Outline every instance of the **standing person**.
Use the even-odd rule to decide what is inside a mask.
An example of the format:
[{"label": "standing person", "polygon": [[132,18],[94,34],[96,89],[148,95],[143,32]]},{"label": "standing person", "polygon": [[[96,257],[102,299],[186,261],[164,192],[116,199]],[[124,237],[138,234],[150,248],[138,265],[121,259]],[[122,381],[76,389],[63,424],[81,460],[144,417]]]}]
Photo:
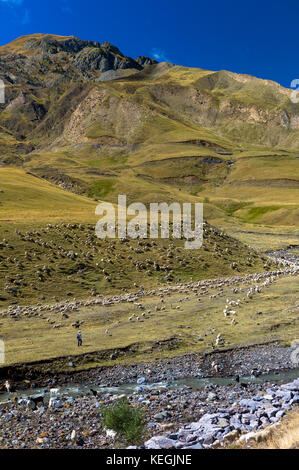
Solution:
[{"label": "standing person", "polygon": [[15,385],[14,387],[7,379],[5,383],[6,384],[4,384],[7,391],[7,393],[12,393],[16,391]]},{"label": "standing person", "polygon": [[81,346],[82,346],[82,334],[80,330],[77,335],[77,339],[78,347]]},{"label": "standing person", "polygon": [[5,386],[5,387],[8,393],[12,392],[11,391],[11,385],[9,381],[7,380],[6,379]]}]

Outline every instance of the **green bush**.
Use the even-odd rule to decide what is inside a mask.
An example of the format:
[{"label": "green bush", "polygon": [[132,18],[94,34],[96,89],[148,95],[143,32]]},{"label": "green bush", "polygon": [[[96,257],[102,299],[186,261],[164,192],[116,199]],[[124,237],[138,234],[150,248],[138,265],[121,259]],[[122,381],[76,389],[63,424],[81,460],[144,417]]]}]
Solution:
[{"label": "green bush", "polygon": [[111,429],[117,433],[118,437],[122,438],[129,444],[136,444],[140,443],[143,434],[145,430],[145,414],[143,409],[139,407],[135,407],[131,406],[127,399],[118,399],[112,407],[106,406],[101,410],[103,419],[102,423],[106,428]]}]

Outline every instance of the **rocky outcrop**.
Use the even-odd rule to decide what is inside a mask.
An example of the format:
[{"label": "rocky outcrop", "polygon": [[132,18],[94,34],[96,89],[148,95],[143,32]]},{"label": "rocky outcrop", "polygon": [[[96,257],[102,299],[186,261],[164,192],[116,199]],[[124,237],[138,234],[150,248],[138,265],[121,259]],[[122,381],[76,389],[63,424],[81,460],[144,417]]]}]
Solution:
[{"label": "rocky outcrop", "polygon": [[136,62],[142,66],[144,66],[158,64],[158,62],[154,59],[148,57],[142,56],[138,56],[136,60]]},{"label": "rocky outcrop", "polygon": [[100,47],[89,47],[85,48],[77,54],[73,62],[74,66],[84,73],[91,71],[98,70],[101,72],[105,72],[109,70],[114,70],[131,68],[135,69],[140,70],[142,69],[141,65],[132,59],[115,53],[108,49],[104,49]]},{"label": "rocky outcrop", "polygon": [[[22,76],[23,82],[28,82],[27,75],[36,76],[38,73],[38,80],[48,86],[50,82],[52,85],[62,81],[62,75],[67,78],[76,80],[79,78],[87,80],[95,78],[93,72],[105,72],[109,70],[113,70],[132,69],[140,71],[147,65],[157,63],[156,61],[147,57],[140,57],[136,60],[126,56],[115,46],[107,42],[100,43],[95,41],[87,41],[74,37],[62,37],[50,35],[34,35],[21,37],[12,44],[16,43],[17,46],[13,52],[9,46],[6,50],[5,47],[0,48],[0,59],[1,69],[7,72],[5,76],[9,78],[10,82],[14,81],[15,77],[11,78],[11,71],[17,72],[17,76]],[[49,74],[56,74],[54,81]]]},{"label": "rocky outcrop", "polygon": [[[225,71],[214,72],[174,66],[166,62],[158,64],[156,60],[142,55],[134,59],[126,56],[115,46],[107,42],[87,41],[74,37],[37,34],[22,37],[5,46],[0,47],[0,76],[6,83],[6,105],[0,105],[0,111],[13,101],[9,110],[12,114],[4,117],[0,124],[18,138],[22,135],[31,139],[30,131],[44,145],[49,143],[48,139],[51,128],[59,128],[60,144],[64,144],[62,133],[70,127],[69,118],[75,119],[80,95],[74,96],[65,103],[65,96],[74,83],[85,88],[84,96],[92,92],[92,85],[105,94],[105,99],[94,102],[88,112],[81,112],[87,102],[80,103],[81,118],[77,126],[77,144],[85,141],[87,129],[95,122],[99,122],[101,132],[129,138],[131,144],[141,144],[159,129],[172,130],[179,124],[181,131],[188,121],[198,130],[203,127],[212,129],[211,139],[191,139],[182,143],[203,146],[217,153],[230,151],[234,145],[252,143],[287,149],[298,148],[298,105],[290,101],[291,91],[269,81]],[[114,91],[104,85],[100,87],[91,82],[102,82],[127,79],[128,83],[119,85],[122,90]],[[45,110],[50,115],[51,125],[37,127],[36,123],[44,121]],[[24,114],[25,119],[15,115],[15,110]],[[28,95],[20,96],[20,89],[27,90]],[[219,145],[215,145],[215,135],[219,135]],[[76,110],[75,116],[70,117],[72,108]],[[65,108],[60,116],[61,102]]]},{"label": "rocky outcrop", "polygon": [[199,421],[191,423],[181,428],[176,432],[170,433],[164,436],[154,436],[144,443],[145,449],[167,449],[171,448],[178,449],[202,449],[217,446],[226,441],[231,441],[236,438],[240,434],[246,432],[240,437],[239,443],[252,441],[259,442],[268,437],[270,432],[262,429],[268,426],[275,425],[285,414],[289,410],[299,403],[299,378],[291,382],[280,387],[274,386],[266,390],[265,394],[258,394],[249,399],[241,399],[239,402],[235,402],[230,408],[222,409],[215,413],[208,413],[203,415]]}]

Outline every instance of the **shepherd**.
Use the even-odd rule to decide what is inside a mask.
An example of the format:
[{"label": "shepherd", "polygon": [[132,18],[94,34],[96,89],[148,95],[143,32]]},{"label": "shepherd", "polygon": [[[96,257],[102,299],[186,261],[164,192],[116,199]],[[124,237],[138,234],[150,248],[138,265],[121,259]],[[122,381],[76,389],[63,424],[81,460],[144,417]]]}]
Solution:
[{"label": "shepherd", "polygon": [[16,391],[15,387],[7,380],[6,380],[5,384],[4,384],[7,391],[7,393],[11,393]]},{"label": "shepherd", "polygon": [[8,393],[12,392],[11,391],[11,385],[8,380],[6,380],[5,385],[5,387]]},{"label": "shepherd", "polygon": [[82,334],[80,330],[77,335],[77,341],[78,347],[81,346],[82,346]]}]

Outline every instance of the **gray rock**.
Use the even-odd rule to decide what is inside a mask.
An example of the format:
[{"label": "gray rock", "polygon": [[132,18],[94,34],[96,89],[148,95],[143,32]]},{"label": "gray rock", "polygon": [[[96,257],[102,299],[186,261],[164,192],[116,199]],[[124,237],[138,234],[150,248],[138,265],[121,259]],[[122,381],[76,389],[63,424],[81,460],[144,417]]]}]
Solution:
[{"label": "gray rock", "polygon": [[232,416],[230,420],[230,424],[233,428],[238,430],[241,429],[241,425],[242,425],[241,421],[239,417],[239,415],[236,415]]},{"label": "gray rock", "polygon": [[257,404],[255,400],[249,399],[241,399],[239,403],[241,407],[242,405],[243,407],[251,410],[254,411],[257,409]]},{"label": "gray rock", "polygon": [[264,400],[263,396],[260,394],[254,396],[253,395],[252,400],[257,401],[259,402]]},{"label": "gray rock", "polygon": [[290,404],[298,404],[299,402],[299,394],[295,394],[297,395],[294,395],[292,399],[290,400]]},{"label": "gray rock", "polygon": [[285,411],[283,410],[281,410],[277,412],[275,416],[277,417],[275,418],[279,418],[279,419],[285,415]]},{"label": "gray rock", "polygon": [[137,379],[137,384],[139,385],[144,384],[146,383],[146,379],[145,377],[141,377]]},{"label": "gray rock", "polygon": [[253,420],[254,417],[255,419],[255,415],[253,415],[249,413],[246,413],[242,414],[241,420],[242,424],[249,424],[251,420]]},{"label": "gray rock", "polygon": [[213,400],[217,399],[217,394],[213,392],[209,392],[207,396],[207,401],[215,401]]},{"label": "gray rock", "polygon": [[204,447],[199,442],[195,444],[187,447],[182,447],[182,449],[192,449],[197,450],[204,449]]},{"label": "gray rock", "polygon": [[274,406],[273,408],[270,408],[266,410],[266,413],[269,419],[270,419],[275,416],[276,416],[277,410]]},{"label": "gray rock", "polygon": [[295,391],[295,392],[299,391],[299,379],[295,379],[293,382],[286,384],[282,385],[282,389],[291,391]]},{"label": "gray rock", "polygon": [[216,434],[212,433],[211,434],[207,434],[204,438],[203,440],[203,444],[207,445],[211,445],[216,439]]},{"label": "gray rock", "polygon": [[190,442],[195,442],[193,441],[197,440],[197,436],[194,434],[191,434],[187,435],[185,440],[189,443]]},{"label": "gray rock", "polygon": [[148,449],[166,449],[175,448],[176,446],[176,441],[170,439],[164,436],[155,436],[145,442],[145,448]]},{"label": "gray rock", "polygon": [[223,428],[224,428],[228,427],[230,423],[229,421],[223,418],[221,418],[220,420],[219,418],[217,425]]},{"label": "gray rock", "polygon": [[279,417],[278,419],[276,416],[270,418],[271,423],[275,423],[279,421]]},{"label": "gray rock", "polygon": [[252,429],[254,430],[258,428],[259,426],[259,421],[257,420],[251,420],[249,424]]},{"label": "gray rock", "polygon": [[139,65],[144,66],[156,64],[158,63],[157,61],[151,58],[143,56],[138,56],[136,60],[136,61]]},{"label": "gray rock", "polygon": [[279,390],[276,393],[276,397],[280,397],[281,398],[285,401],[290,401],[292,397],[292,395],[293,395],[291,391]]},{"label": "gray rock", "polygon": [[269,425],[269,420],[266,416],[262,416],[260,419],[261,424],[264,426]]}]

